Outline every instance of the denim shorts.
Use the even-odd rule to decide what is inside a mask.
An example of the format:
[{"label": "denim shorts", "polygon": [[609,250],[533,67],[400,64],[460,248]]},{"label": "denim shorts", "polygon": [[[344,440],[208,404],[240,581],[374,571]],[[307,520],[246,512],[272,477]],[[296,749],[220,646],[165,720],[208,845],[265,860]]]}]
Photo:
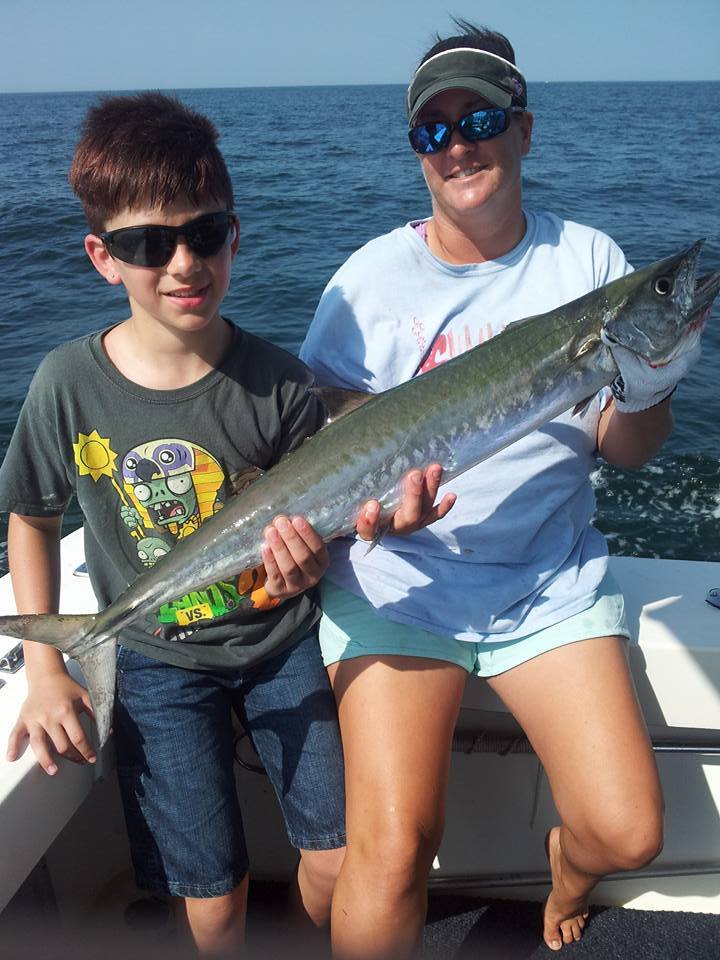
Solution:
[{"label": "denim shorts", "polygon": [[345,845],[343,761],[335,701],[322,662],[315,631],[298,644],[241,672],[200,672],[173,667],[121,646],[118,656],[118,689],[114,725],[119,781],[138,888],[184,897],[217,897],[229,893],[243,880],[249,866],[234,773],[235,730],[231,715],[236,711],[276,791],[292,846],[308,850],[334,849]]},{"label": "denim shorts", "polygon": [[361,656],[398,656],[421,657],[446,661],[459,665],[470,674],[482,677],[496,676],[541,654],[570,643],[601,636],[631,637],[625,617],[623,596],[613,577],[608,571],[599,586],[593,606],[553,625],[509,641],[494,641],[472,642],[430,632],[415,626],[392,621],[380,616],[368,601],[334,585],[326,579],[321,582],[321,604],[323,611],[319,634],[323,657],[326,665]]}]

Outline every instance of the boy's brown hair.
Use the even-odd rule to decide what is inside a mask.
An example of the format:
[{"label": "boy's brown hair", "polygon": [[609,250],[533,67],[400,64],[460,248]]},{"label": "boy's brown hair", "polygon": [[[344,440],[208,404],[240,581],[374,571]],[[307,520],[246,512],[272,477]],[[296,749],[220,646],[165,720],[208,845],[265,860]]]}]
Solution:
[{"label": "boy's brown hair", "polygon": [[157,92],[105,98],[88,110],[74,155],[69,175],[70,185],[82,203],[90,230],[96,234],[102,232],[110,219],[125,209],[150,209],[168,207],[177,199],[186,197],[199,207],[211,200],[227,211],[233,208],[233,190],[226,166],[217,144],[218,132],[211,120],[177,100]]}]

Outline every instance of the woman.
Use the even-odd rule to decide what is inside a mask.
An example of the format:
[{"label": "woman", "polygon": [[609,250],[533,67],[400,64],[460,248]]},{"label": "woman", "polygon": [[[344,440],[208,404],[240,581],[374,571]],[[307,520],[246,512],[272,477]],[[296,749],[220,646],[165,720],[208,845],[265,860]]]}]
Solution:
[{"label": "woman", "polygon": [[[544,940],[553,950],[582,936],[590,891],[605,873],[641,867],[655,857],[662,845],[662,798],[654,759],[628,667],[622,595],[608,573],[605,539],[590,525],[595,502],[588,476],[598,453],[612,464],[637,468],[658,451],[672,428],[669,396],[698,351],[656,371],[616,354],[624,382],[598,396],[580,416],[568,413],[453,481],[458,503],[448,516],[404,542],[389,536],[368,558],[363,544],[337,542],[324,594],[321,642],[339,708],[346,767],[348,849],[333,901],[334,953],[342,958],[409,957],[420,936],[426,908],[426,879],[441,838],[452,734],[467,674],[483,676],[523,726],[547,773],[561,821],[546,837],[553,887],[544,908]],[[592,229],[522,208],[521,159],[530,149],[533,119],[527,108],[526,84],[505,36],[458,21],[462,34],[438,42],[423,59],[408,89],[409,136],[430,192],[433,214],[372,241],[351,257],[328,284],[301,353],[323,382],[372,391],[385,390],[500,332],[511,321],[552,309],[631,270],[612,239]]]}]

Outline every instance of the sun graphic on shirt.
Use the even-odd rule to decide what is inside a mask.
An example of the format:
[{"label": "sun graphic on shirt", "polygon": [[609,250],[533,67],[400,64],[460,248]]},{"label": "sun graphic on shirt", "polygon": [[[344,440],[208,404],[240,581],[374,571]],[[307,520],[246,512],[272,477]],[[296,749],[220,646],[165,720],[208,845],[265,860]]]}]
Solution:
[{"label": "sun graphic on shirt", "polygon": [[112,477],[115,466],[117,455],[110,447],[109,438],[101,438],[94,429],[89,435],[78,433],[78,441],[73,446],[75,461],[79,469],[79,476],[90,475],[95,482],[102,476]]}]

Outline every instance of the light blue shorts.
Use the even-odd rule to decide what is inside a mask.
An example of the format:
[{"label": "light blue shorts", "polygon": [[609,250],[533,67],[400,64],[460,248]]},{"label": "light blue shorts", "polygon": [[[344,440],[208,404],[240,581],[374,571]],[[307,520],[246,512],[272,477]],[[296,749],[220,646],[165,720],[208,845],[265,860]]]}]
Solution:
[{"label": "light blue shorts", "polygon": [[401,656],[422,657],[450,662],[461,666],[470,674],[485,677],[498,675],[545,652],[570,643],[601,636],[630,636],[625,616],[623,596],[613,576],[608,572],[599,586],[595,603],[589,608],[554,625],[510,641],[473,643],[437,634],[380,617],[369,602],[325,580],[321,583],[321,603],[323,611],[319,632],[320,644],[325,665],[362,656]]}]

